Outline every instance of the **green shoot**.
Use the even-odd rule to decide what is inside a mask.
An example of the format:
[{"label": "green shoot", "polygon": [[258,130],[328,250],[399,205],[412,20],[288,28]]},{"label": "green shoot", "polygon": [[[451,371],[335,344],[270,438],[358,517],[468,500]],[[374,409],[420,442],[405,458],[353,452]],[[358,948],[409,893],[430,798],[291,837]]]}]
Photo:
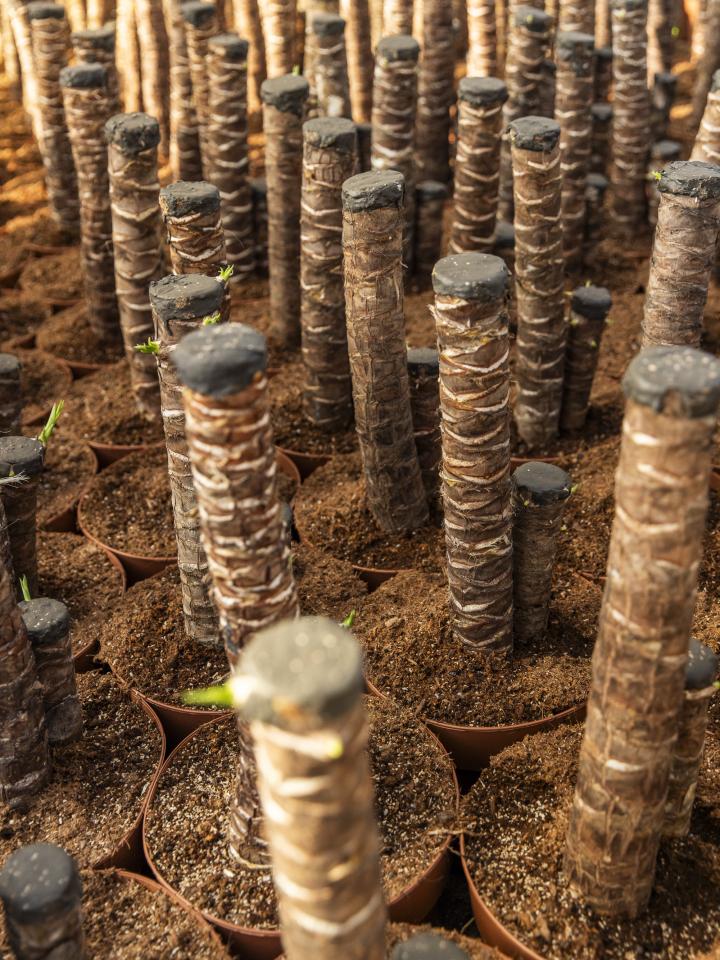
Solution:
[{"label": "green shoot", "polygon": [[355,609],[352,609],[346,618],[342,621],[341,626],[347,629],[351,629],[353,626],[356,618],[357,612]]},{"label": "green shoot", "polygon": [[64,399],[53,404],[48,420],[37,438],[43,446],[47,446],[50,439],[64,408]]},{"label": "green shoot", "polygon": [[680,35],[680,28],[677,26],[673,26],[671,29],[671,35],[673,39],[677,39]]},{"label": "green shoot", "polygon": [[292,75],[296,76],[300,75],[300,67],[299,65],[295,65],[292,69]]},{"label": "green shoot", "polygon": [[223,268],[221,268],[218,274],[217,279],[226,285],[234,273],[234,267],[231,263]]},{"label": "green shoot", "polygon": [[26,575],[21,576],[19,581],[22,595],[24,601],[27,602],[31,601],[32,597],[29,587],[28,579]]},{"label": "green shoot", "polygon": [[203,318],[202,323],[203,326],[207,326],[214,325],[218,324],[221,320],[221,314],[218,310],[216,312]]},{"label": "green shoot", "polygon": [[233,689],[229,681],[225,684],[185,691],[183,694],[183,702],[188,705],[212,706],[232,708],[234,704]]},{"label": "green shoot", "polygon": [[662,177],[662,172],[658,170],[655,170],[650,173],[648,178],[650,179],[654,179],[655,181],[659,181]]},{"label": "green shoot", "polygon": [[138,352],[144,354],[152,354],[157,355],[159,351],[160,342],[149,337],[145,343],[137,344],[134,349]]},{"label": "green shoot", "polygon": [[576,483],[571,486],[570,490],[570,494],[573,495],[578,490],[580,483]]}]

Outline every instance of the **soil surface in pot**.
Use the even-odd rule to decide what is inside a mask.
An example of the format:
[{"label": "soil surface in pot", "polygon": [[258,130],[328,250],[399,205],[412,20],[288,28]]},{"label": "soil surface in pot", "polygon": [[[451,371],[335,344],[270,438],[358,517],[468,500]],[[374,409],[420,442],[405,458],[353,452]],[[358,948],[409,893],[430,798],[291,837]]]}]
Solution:
[{"label": "soil surface in pot", "polygon": [[352,630],[364,647],[368,679],[383,693],[429,719],[466,726],[500,726],[542,719],[585,701],[590,682],[590,660],[595,638],[601,599],[599,588],[562,567],[555,572],[548,629],[544,638],[531,647],[517,645],[511,662],[502,653],[494,656],[474,654],[452,637],[447,581],[444,576],[404,571],[382,584],[361,603]]},{"label": "soil surface in pot", "polygon": [[689,837],[661,842],[654,889],[648,909],[634,921],[599,917],[569,893],[562,871],[566,834],[575,785],[583,728],[576,725],[529,737],[494,756],[462,804],[468,865],[480,894],[496,917],[522,942],[549,960],[628,960],[692,960],[720,940],[720,745],[709,739]]},{"label": "soil surface in pot", "polygon": [[23,290],[33,293],[47,300],[55,300],[60,301],[81,299],[84,294],[84,287],[79,248],[73,247],[58,253],[32,259],[26,265],[20,274],[19,285]]},{"label": "soil surface in pot", "polygon": [[431,524],[411,532],[387,534],[377,526],[368,506],[360,452],[336,457],[316,470],[302,484],[294,504],[295,520],[300,537],[338,557],[362,567],[401,569],[419,569],[437,572],[443,567],[445,555],[445,541],[442,529]]},{"label": "soil surface in pot", "polygon": [[38,330],[36,343],[39,348],[69,361],[90,364],[114,364],[124,356],[121,343],[108,343],[100,340],[90,327],[86,305],[79,303],[65,308],[54,314],[43,323]]},{"label": "soil surface in pot", "polygon": [[61,846],[83,866],[89,866],[113,852],[138,817],[144,797],[160,760],[161,737],[154,723],[109,674],[90,672],[77,675],[77,685],[83,706],[84,730],[82,738],[74,743],[52,749],[52,778],[28,812],[19,813],[0,806],[0,864],[15,849],[28,843],[49,842]]},{"label": "soil surface in pot", "polygon": [[[227,847],[228,815],[234,788],[237,763],[237,730],[233,716],[205,727],[176,751],[176,761],[166,769],[147,815],[146,840],[155,865],[165,881],[198,908],[215,917],[246,927],[271,929],[278,926],[276,900],[269,869],[250,869],[232,860]],[[411,712],[369,696],[367,703],[370,727],[369,748],[382,846],[382,869],[386,899],[397,897],[431,865],[453,827],[455,816],[455,791],[449,759]]]},{"label": "soil surface in pot", "polygon": [[38,537],[38,559],[39,595],[62,601],[69,609],[71,620],[70,635],[74,654],[97,638],[98,632],[110,608],[122,595],[123,583],[121,573],[111,562],[105,552],[82,536],[69,533],[40,533]]},{"label": "soil surface in pot", "polygon": [[388,956],[395,945],[406,941],[417,934],[433,932],[457,945],[467,953],[469,960],[507,960],[504,955],[494,948],[487,945],[478,940],[450,931],[425,925],[417,926],[406,924],[390,924],[387,926],[386,939]]},{"label": "soil surface in pot", "polygon": [[[127,683],[147,696],[165,703],[181,704],[184,690],[219,683],[229,670],[223,646],[207,647],[188,640],[184,627],[180,582],[178,568],[174,566],[157,575],[133,585],[109,613],[99,631],[101,649],[100,656]],[[310,615],[323,615],[341,621],[359,604],[366,592],[366,586],[353,572],[351,566],[303,545],[293,546],[293,562],[302,613]]]},{"label": "soil surface in pot", "polygon": [[21,364],[21,393],[23,405],[22,418],[23,426],[35,423],[41,418],[46,418],[53,404],[59,400],[67,400],[72,384],[72,376],[69,369],[63,362],[52,356],[38,351],[18,349],[9,351],[17,356]]},{"label": "soil surface in pot", "polygon": [[36,329],[50,316],[50,307],[34,295],[30,295],[23,291],[11,290],[1,290],[0,295],[0,343],[5,351],[7,347],[7,341],[35,333]]},{"label": "soil surface in pot", "polygon": [[331,434],[317,428],[306,418],[303,408],[303,389],[305,378],[304,367],[301,361],[291,363],[285,363],[269,381],[269,393],[274,441],[277,445],[294,451],[322,455],[331,455],[337,453],[350,453],[357,449],[357,435],[352,424],[343,433]]},{"label": "soil surface in pot", "polygon": [[161,417],[154,421],[147,420],[138,410],[131,385],[129,365],[123,360],[108,369],[97,371],[76,382],[73,391],[66,404],[64,426],[68,432],[77,437],[99,443],[129,445],[152,444],[164,439]]},{"label": "soil surface in pot", "polygon": [[80,496],[97,472],[97,463],[94,455],[85,442],[56,432],[52,436],[46,448],[44,469],[39,479],[37,524],[40,529],[51,520],[77,502]]}]

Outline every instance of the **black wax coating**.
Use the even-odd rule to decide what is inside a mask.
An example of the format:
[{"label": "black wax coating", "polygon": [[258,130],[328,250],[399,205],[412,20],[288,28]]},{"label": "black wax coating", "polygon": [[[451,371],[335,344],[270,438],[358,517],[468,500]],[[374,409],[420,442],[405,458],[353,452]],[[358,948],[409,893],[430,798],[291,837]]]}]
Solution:
[{"label": "black wax coating", "polygon": [[105,88],[108,84],[108,74],[104,65],[96,63],[87,63],[63,68],[60,73],[59,80],[61,87],[76,89],[88,89]]},{"label": "black wax coating", "polygon": [[560,126],[554,119],[536,116],[526,116],[510,123],[508,128],[511,142],[513,146],[535,152],[546,152],[551,150],[558,144],[560,136]]},{"label": "black wax coating", "polygon": [[380,40],[377,46],[377,56],[382,59],[389,62],[402,61],[417,61],[420,53],[420,48],[419,44],[412,36],[406,35],[394,35],[396,36],[386,37]]},{"label": "black wax coating", "polygon": [[658,183],[658,188],[661,193],[669,193],[674,195],[691,197],[704,200],[713,200],[720,199],[720,166],[703,161],[675,161],[666,166]]},{"label": "black wax coating", "polygon": [[441,295],[454,296],[466,300],[488,302],[499,301],[504,297],[507,290],[509,278],[508,268],[502,259],[491,254],[473,253],[463,253],[445,257],[437,262],[433,270],[432,279],[434,293]]},{"label": "black wax coating", "polygon": [[79,873],[73,859],[60,847],[47,843],[37,843],[20,848],[7,859],[0,874],[0,896],[10,919],[21,925],[36,922],[79,905],[83,893]]},{"label": "black wax coating", "polygon": [[52,598],[43,597],[20,602],[18,606],[29,637],[33,646],[41,646],[45,644],[52,643],[66,635],[70,627],[70,615],[67,606],[60,601]]},{"label": "black wax coating", "polygon": [[305,142],[320,148],[332,148],[344,153],[354,153],[357,149],[357,127],[350,119],[342,118],[319,117],[308,121],[303,125],[303,134]]},{"label": "black wax coating", "polygon": [[512,475],[516,488],[522,499],[530,501],[536,505],[543,506],[566,500],[572,492],[572,481],[569,475],[562,469],[556,465],[540,461],[530,461],[517,468]]},{"label": "black wax coating", "polygon": [[220,193],[216,187],[206,181],[177,181],[161,189],[160,194],[160,204],[164,215],[172,217],[182,217],[194,214],[209,214],[220,210]]},{"label": "black wax coating", "polygon": [[110,118],[105,125],[105,133],[107,141],[117,146],[125,153],[136,154],[155,147],[160,143],[160,127],[157,119],[145,113],[138,112],[126,114],[118,114]]},{"label": "black wax coating", "polygon": [[267,364],[267,346],[265,337],[259,331],[240,323],[204,326],[185,337],[176,347],[172,354],[172,359],[176,367],[180,381],[187,387],[201,395],[218,398],[236,394],[247,388],[253,381],[257,373],[265,371]]},{"label": "black wax coating", "polygon": [[284,76],[263,81],[261,88],[261,98],[264,104],[273,107],[282,112],[291,113],[301,117],[304,111],[304,105],[309,93],[309,85],[307,79],[298,75],[290,74]]},{"label": "black wax coating", "polygon": [[42,471],[44,463],[45,448],[39,440],[23,436],[0,437],[0,477],[16,476],[22,473],[28,477],[39,475]]},{"label": "black wax coating", "polygon": [[606,317],[612,305],[612,300],[610,292],[607,288],[590,285],[577,288],[573,291],[570,308],[586,318],[602,320]]},{"label": "black wax coating", "polygon": [[466,102],[473,106],[479,107],[499,103],[504,103],[508,97],[507,85],[502,80],[492,77],[466,77],[460,80],[458,91],[458,99],[462,102]]},{"label": "black wax coating", "polygon": [[149,293],[152,308],[162,320],[203,318],[212,315],[220,309],[225,293],[225,285],[218,279],[199,274],[170,275],[150,284]]},{"label": "black wax coating", "polygon": [[691,347],[660,346],[646,348],[640,351],[631,362],[622,381],[625,396],[656,411],[679,417],[695,418],[714,415],[720,402],[720,362],[712,355]]},{"label": "black wax coating", "polygon": [[344,182],[342,188],[343,207],[350,212],[370,211],[376,209],[393,206],[400,207],[404,202],[405,184],[403,175],[396,171],[370,171],[353,176]]}]

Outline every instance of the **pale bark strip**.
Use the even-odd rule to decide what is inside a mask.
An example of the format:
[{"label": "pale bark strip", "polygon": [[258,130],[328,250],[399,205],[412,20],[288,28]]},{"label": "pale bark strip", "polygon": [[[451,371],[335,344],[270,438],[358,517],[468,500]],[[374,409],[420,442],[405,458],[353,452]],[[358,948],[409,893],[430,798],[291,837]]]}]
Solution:
[{"label": "pale bark strip", "polygon": [[648,84],[651,88],[656,74],[669,71],[672,67],[672,56],[673,40],[672,35],[673,19],[672,0],[648,0]]},{"label": "pale bark strip", "polygon": [[0,25],[2,29],[2,43],[3,71],[7,79],[10,96],[15,100],[20,100],[22,93],[20,65],[11,22],[9,4],[4,0],[0,5]]},{"label": "pale bark strip", "polygon": [[577,288],[571,297],[568,337],[566,352],[563,394],[560,427],[564,431],[580,431],[585,423],[589,406],[590,395],[598,361],[600,345],[612,301],[609,291],[605,288],[590,285]]},{"label": "pale bark strip", "polygon": [[197,121],[203,177],[208,178],[207,145],[207,131],[209,119],[209,87],[207,61],[209,39],[219,32],[217,9],[215,4],[199,2],[183,3],[181,9],[185,23],[185,33],[192,90],[192,99]]},{"label": "pale bark strip", "polygon": [[[139,42],[134,0],[117,0],[116,29],[116,45],[118,80],[121,105],[126,112],[137,112],[142,110],[141,72]],[[73,25],[74,30],[78,29]]]},{"label": "pale bark strip", "polygon": [[429,179],[445,182],[450,180],[449,150],[450,110],[454,97],[454,78],[455,56],[452,22],[452,5],[446,0],[422,0],[422,33],[418,37],[421,47],[416,129],[416,159],[418,179]]},{"label": "pale bark strip", "polygon": [[165,0],[166,10],[165,15],[169,44],[170,112],[170,157],[174,178],[183,181],[194,181],[202,179],[202,173],[198,121],[192,97],[192,85],[185,32],[185,22],[181,10],[180,0]]},{"label": "pale bark strip", "polygon": [[572,890],[599,914],[635,917],[646,907],[651,893],[681,709],[690,634],[709,493],[708,481],[720,388],[720,366],[714,358],[689,348],[651,348],[640,352],[630,365],[623,384],[628,397],[615,488],[615,513],[598,634],[593,656],[593,674],[577,782],[566,847],[565,868]]},{"label": "pale bark strip", "polygon": [[266,68],[267,78],[272,79],[291,73],[295,65],[294,56],[294,47],[296,8],[296,0],[263,0],[259,4],[265,46]]},{"label": "pale bark strip", "polygon": [[142,66],[141,71],[142,98],[145,112],[156,119],[160,126],[160,153],[166,158],[169,154],[170,123],[169,118],[169,67],[168,36],[162,9],[161,0],[135,0],[135,10],[139,47]]},{"label": "pale bark strip", "polygon": [[368,0],[341,0],[340,12],[346,21],[346,43],[351,102],[352,106],[352,118],[357,122],[369,122],[371,118],[373,89],[374,60],[371,39]]},{"label": "pale bark strip", "polygon": [[256,114],[261,108],[260,88],[266,77],[265,43],[257,0],[233,0],[235,27],[236,32],[249,43],[248,58],[248,108],[250,115]]},{"label": "pale bark strip", "polygon": [[498,73],[497,38],[495,0],[467,0],[467,11],[469,46],[467,60],[467,77],[495,77]]},{"label": "pale bark strip", "polygon": [[320,14],[313,17],[314,47],[314,77],[318,112],[319,116],[350,118],[352,114],[345,37],[345,23],[340,17]]},{"label": "pale bark strip", "polygon": [[7,7],[9,20],[13,36],[21,71],[22,87],[22,98],[23,106],[31,121],[35,139],[38,143],[42,142],[43,132],[33,54],[31,30],[27,8],[27,4],[21,0],[3,0]]},{"label": "pale bark strip", "polygon": [[412,35],[413,29],[413,0],[385,0],[383,15],[383,22],[382,35],[386,37],[397,35]]},{"label": "pale bark strip", "polygon": [[701,123],[693,147],[690,159],[700,161],[720,164],[720,70],[715,72],[707,99]]},{"label": "pale bark strip", "polygon": [[610,0],[597,0],[595,12],[595,41],[598,48],[609,46],[612,41],[611,17]]},{"label": "pale bark strip", "polygon": [[513,644],[512,512],[510,471],[509,364],[509,330],[506,306],[509,272],[501,259],[491,255],[472,253],[446,257],[436,265],[433,275],[435,301],[433,310],[438,334],[442,452],[441,480],[452,625],[455,638],[473,651],[511,653]]},{"label": "pale bark strip", "polygon": [[8,353],[0,353],[0,436],[9,436],[21,434],[22,401],[21,392],[22,373],[20,361],[16,355]]}]

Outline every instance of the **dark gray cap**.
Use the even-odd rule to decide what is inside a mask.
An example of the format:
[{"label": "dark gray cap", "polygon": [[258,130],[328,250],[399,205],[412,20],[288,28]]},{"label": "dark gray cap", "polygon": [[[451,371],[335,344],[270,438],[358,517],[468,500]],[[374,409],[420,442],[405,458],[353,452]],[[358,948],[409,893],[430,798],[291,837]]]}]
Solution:
[{"label": "dark gray cap", "polygon": [[593,103],[591,107],[591,115],[594,121],[595,120],[606,123],[612,119],[613,115],[613,106],[604,102]]},{"label": "dark gray cap", "polygon": [[594,39],[592,35],[576,31],[566,31],[557,33],[555,40],[555,48],[558,61],[569,64],[576,76],[590,76],[594,70],[595,61],[593,56],[594,48]]},{"label": "dark gray cap", "polygon": [[604,320],[613,304],[610,292],[607,288],[591,285],[576,288],[572,293],[571,302],[571,309],[581,315],[590,319]]},{"label": "dark gray cap", "polygon": [[208,49],[215,49],[223,55],[225,59],[238,62],[242,62],[246,61],[249,50],[249,42],[235,33],[223,33],[214,36],[209,39],[208,44]]},{"label": "dark gray cap", "polygon": [[6,378],[19,379],[21,370],[21,364],[19,359],[16,355],[7,353],[0,353],[0,377]]},{"label": "dark gray cap", "polygon": [[603,194],[605,193],[609,186],[609,181],[607,177],[599,173],[593,172],[588,174],[586,184],[587,184],[587,188],[595,190]]},{"label": "dark gray cap", "polygon": [[436,348],[409,348],[407,351],[407,361],[408,369],[411,375],[425,374],[437,377],[439,374],[439,354]]},{"label": "dark gray cap", "polygon": [[310,14],[310,27],[312,32],[319,36],[338,36],[344,34],[346,23],[344,18],[334,14],[322,12],[318,12]]},{"label": "dark gray cap", "polygon": [[38,923],[69,910],[80,903],[82,892],[80,876],[73,859],[60,847],[47,843],[37,843],[20,848],[7,859],[0,875],[0,896],[10,919],[19,925]]},{"label": "dark gray cap", "polygon": [[342,186],[343,208],[351,212],[360,212],[389,207],[401,207],[404,201],[405,189],[405,183],[403,175],[396,171],[370,171],[353,176],[345,181]]},{"label": "dark gray cap", "polygon": [[424,180],[417,184],[415,189],[417,198],[421,202],[447,198],[448,192],[448,188],[446,184],[433,180]]},{"label": "dark gray cap", "polygon": [[612,46],[606,45],[605,46],[597,47],[595,49],[595,56],[597,60],[611,61],[613,58],[613,50]]},{"label": "dark gray cap", "polygon": [[30,477],[39,475],[43,471],[45,447],[38,439],[22,436],[6,436],[0,438],[0,477],[5,478],[9,476],[23,474]]},{"label": "dark gray cap", "polygon": [[680,156],[682,148],[680,143],[672,140],[666,139],[654,142],[651,147],[651,159],[667,162],[671,162],[678,159]]},{"label": "dark gray cap", "polygon": [[247,388],[254,381],[256,374],[265,371],[267,364],[267,346],[264,334],[239,322],[202,327],[185,337],[176,347],[172,354],[172,359],[176,367],[180,381],[196,393],[215,398],[220,398],[238,393]]},{"label": "dark gray cap", "polygon": [[436,263],[432,275],[432,283],[435,294],[457,297],[462,299],[487,303],[502,301],[507,291],[509,275],[508,268],[502,259],[491,254],[475,253],[463,253],[444,257]]},{"label": "dark gray cap", "polygon": [[291,505],[285,501],[280,501],[280,511],[281,517],[288,539],[292,539],[293,534],[294,520],[293,510]]},{"label": "dark gray cap", "polygon": [[108,76],[107,69],[100,63],[84,63],[63,68],[60,73],[59,80],[61,87],[73,89],[93,89],[106,88],[108,84]]},{"label": "dark gray cap", "polygon": [[549,31],[554,21],[552,16],[539,9],[526,5],[518,5],[513,9],[514,24],[519,27],[524,27],[530,31],[540,33]]},{"label": "dark gray cap", "polygon": [[550,151],[558,145],[560,134],[560,125],[553,119],[537,116],[526,116],[510,123],[508,129],[512,145],[518,148],[538,152]]},{"label": "dark gray cap", "polygon": [[261,98],[264,104],[273,107],[282,112],[291,113],[299,117],[303,116],[305,102],[309,93],[309,85],[307,80],[300,75],[289,74],[277,78],[265,80],[261,87]]},{"label": "dark gray cap", "polygon": [[67,606],[60,601],[50,598],[39,598],[21,602],[18,605],[32,645],[37,646],[53,643],[66,635],[70,627],[70,616]]},{"label": "dark gray cap", "polygon": [[468,953],[452,941],[441,935],[433,932],[428,931],[416,934],[406,941],[395,946],[390,956],[390,960],[469,960]]},{"label": "dark gray cap", "polygon": [[713,73],[711,84],[711,92],[717,92],[720,88],[720,68]]},{"label": "dark gray cap", "polygon": [[678,196],[685,196],[705,200],[716,200],[720,198],[720,166],[703,161],[676,161],[665,166],[658,184],[658,190],[663,194],[669,193]]},{"label": "dark gray cap", "polygon": [[336,149],[340,152],[351,154],[357,152],[357,131],[356,124],[349,119],[343,118],[320,117],[307,121],[303,126],[303,136],[305,142],[315,147]]},{"label": "dark gray cap", "polygon": [[477,107],[505,103],[508,97],[507,85],[502,80],[492,77],[466,77],[460,80],[458,91],[458,100]]},{"label": "dark gray cap", "polygon": [[115,38],[116,30],[114,22],[110,22],[101,27],[77,31],[72,34],[72,39],[89,43],[92,47],[110,52],[115,51]]},{"label": "dark gray cap", "polygon": [[165,321],[173,319],[201,319],[218,311],[224,298],[225,289],[224,284],[215,278],[199,274],[171,275],[150,284],[149,295],[152,308],[159,318]]},{"label": "dark gray cap", "polygon": [[382,38],[377,45],[377,57],[389,62],[406,61],[416,61],[419,59],[420,49],[419,43],[412,36],[401,34]]},{"label": "dark gray cap", "polygon": [[247,718],[282,727],[311,728],[327,723],[347,712],[362,694],[364,685],[361,649],[348,630],[327,619],[319,617],[302,617],[295,620],[287,620],[255,635],[242,653],[236,675],[242,679],[246,692],[246,700],[240,711]]},{"label": "dark gray cap", "polygon": [[572,489],[572,481],[569,475],[561,468],[553,464],[540,461],[530,461],[517,468],[512,475],[517,491],[522,498],[538,506],[543,506],[564,501],[570,496]]},{"label": "dark gray cap", "polygon": [[184,20],[192,26],[197,28],[201,28],[210,22],[217,14],[217,9],[215,4],[203,2],[200,0],[190,0],[188,2],[181,4],[180,10]]},{"label": "dark gray cap", "polygon": [[495,228],[494,243],[494,248],[500,250],[507,250],[514,249],[515,245],[515,231],[514,224],[506,221],[498,221]]},{"label": "dark gray cap", "polygon": [[673,91],[676,89],[678,81],[677,75],[674,74],[667,71],[661,71],[654,74],[654,85],[667,88]]},{"label": "dark gray cap", "polygon": [[685,689],[691,691],[704,690],[712,685],[716,679],[720,662],[717,656],[708,646],[691,637],[689,647],[685,678]]},{"label": "dark gray cap", "polygon": [[249,179],[250,188],[255,198],[259,197],[266,198],[267,194],[267,182],[265,177],[257,177]]},{"label": "dark gray cap", "polygon": [[65,18],[65,10],[63,6],[59,4],[47,2],[43,0],[34,0],[26,5],[27,14],[30,21],[48,19],[56,19],[61,20]]},{"label": "dark gray cap", "polygon": [[145,113],[139,113],[118,114],[110,118],[105,125],[105,134],[107,141],[126,153],[134,155],[153,148],[159,144],[160,138],[160,128],[157,119]]},{"label": "dark gray cap", "polygon": [[720,361],[711,355],[692,347],[661,346],[642,349],[630,363],[622,382],[626,397],[657,412],[677,417],[697,418],[716,414],[720,400]]},{"label": "dark gray cap", "polygon": [[647,0],[610,0],[611,9],[627,12],[628,13],[646,11],[647,5]]},{"label": "dark gray cap", "polygon": [[220,211],[221,200],[219,190],[213,185],[204,181],[177,181],[161,189],[159,197],[161,210],[164,216],[181,218],[190,215],[203,215]]}]

